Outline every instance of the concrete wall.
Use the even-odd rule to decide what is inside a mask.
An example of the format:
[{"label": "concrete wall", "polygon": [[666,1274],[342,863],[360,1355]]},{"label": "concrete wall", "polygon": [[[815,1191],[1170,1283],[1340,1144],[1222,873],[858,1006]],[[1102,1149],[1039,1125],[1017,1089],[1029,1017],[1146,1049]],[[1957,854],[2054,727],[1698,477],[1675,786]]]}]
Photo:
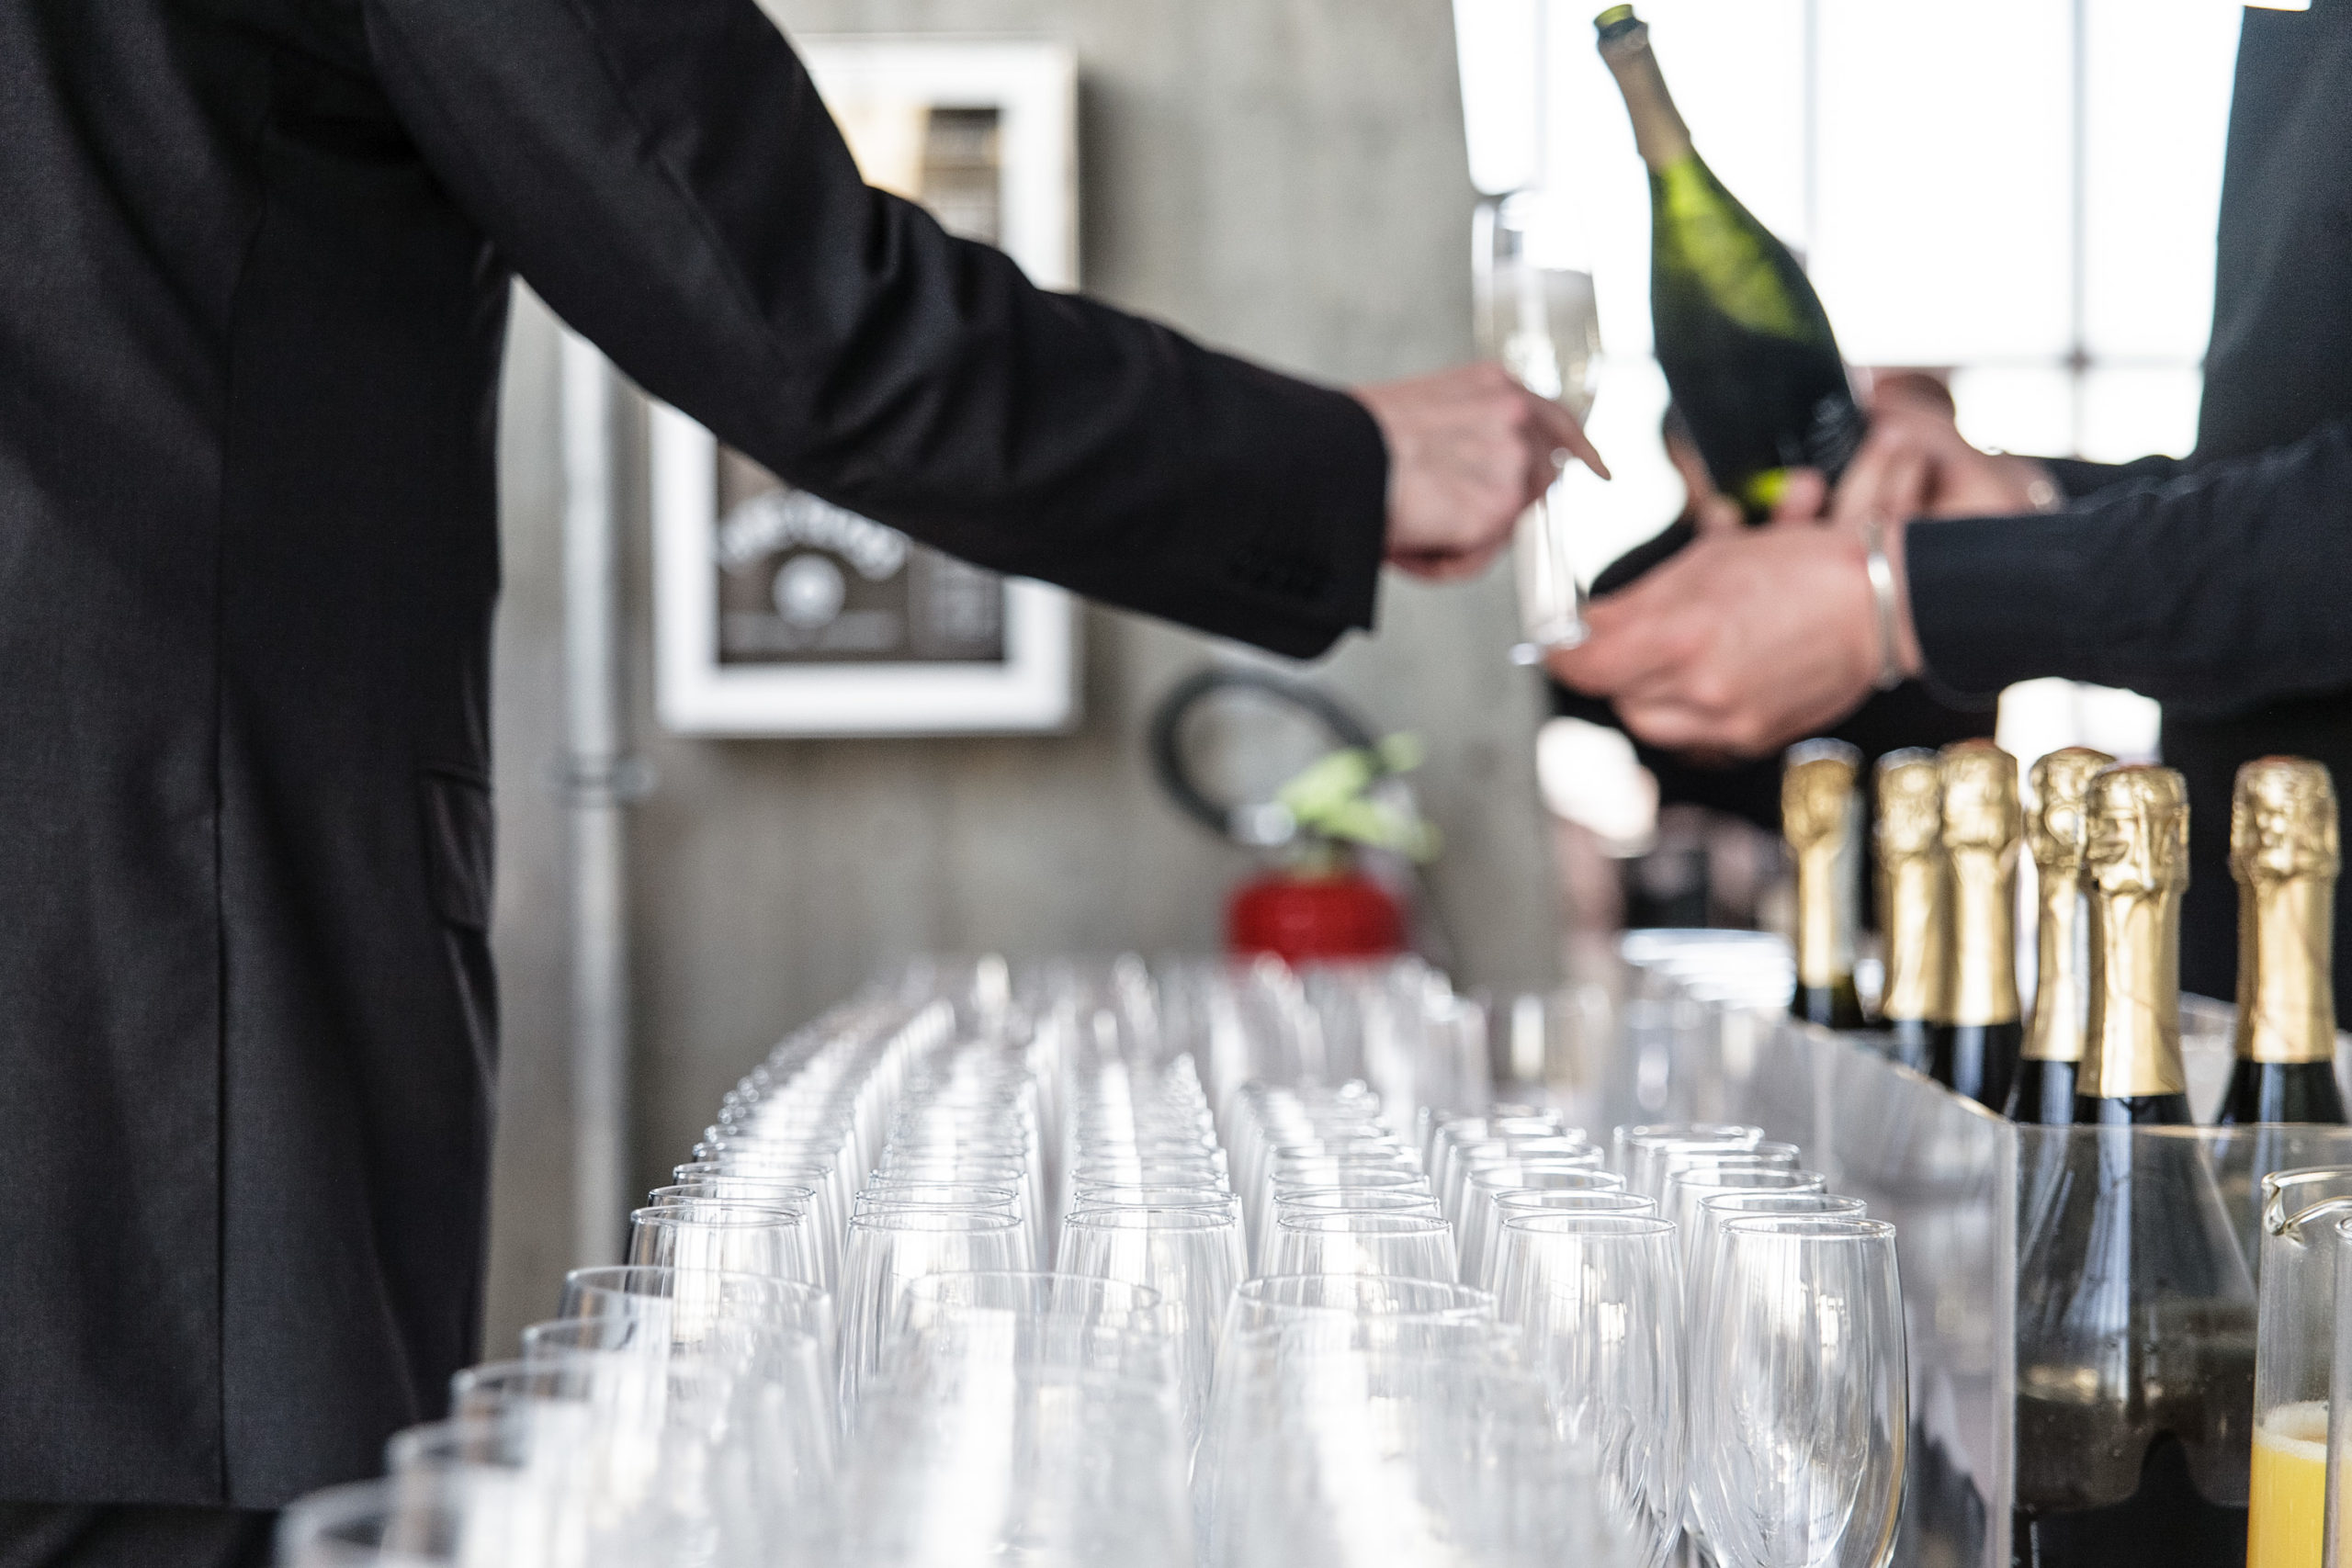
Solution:
[{"label": "concrete wall", "polygon": [[[1074,736],[1038,739],[715,742],[671,739],[652,722],[640,452],[628,473],[636,732],[661,781],[633,818],[639,1187],[681,1156],[726,1088],[784,1031],[851,989],[879,963],[914,950],[1204,950],[1216,942],[1221,894],[1249,864],[1178,816],[1150,782],[1140,738],[1152,704],[1181,675],[1233,649],[1160,624],[1102,609],[1086,612],[1086,722]],[[1003,32],[1069,39],[1081,59],[1082,274],[1090,291],[1281,367],[1340,383],[1430,370],[1469,356],[1466,186],[1447,0],[775,0],[792,30]],[[527,298],[518,310],[505,402],[505,599],[499,640],[500,922],[506,1045],[489,1314],[492,1349],[550,1308],[560,1274],[577,1256],[569,1224],[560,814],[548,777],[560,738],[554,327]],[[1430,744],[1422,799],[1449,839],[1434,884],[1468,983],[1527,981],[1556,971],[1558,941],[1532,771],[1535,683],[1504,660],[1515,629],[1509,579],[1501,570],[1470,588],[1436,592],[1391,580],[1377,637],[1355,639],[1313,671],[1385,728],[1417,730]]]}]

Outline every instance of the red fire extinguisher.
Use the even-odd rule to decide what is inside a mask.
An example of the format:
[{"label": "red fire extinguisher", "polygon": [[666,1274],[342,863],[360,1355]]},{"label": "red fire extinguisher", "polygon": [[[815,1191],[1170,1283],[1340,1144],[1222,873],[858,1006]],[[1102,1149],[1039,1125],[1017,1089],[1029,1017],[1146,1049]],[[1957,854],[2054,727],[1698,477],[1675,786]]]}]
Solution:
[{"label": "red fire extinguisher", "polygon": [[1386,889],[1355,865],[1352,856],[1342,855],[1328,869],[1302,866],[1275,867],[1238,886],[1227,904],[1226,945],[1235,954],[1272,953],[1294,964],[1306,961],[1385,957],[1406,951],[1406,925],[1403,908]]}]

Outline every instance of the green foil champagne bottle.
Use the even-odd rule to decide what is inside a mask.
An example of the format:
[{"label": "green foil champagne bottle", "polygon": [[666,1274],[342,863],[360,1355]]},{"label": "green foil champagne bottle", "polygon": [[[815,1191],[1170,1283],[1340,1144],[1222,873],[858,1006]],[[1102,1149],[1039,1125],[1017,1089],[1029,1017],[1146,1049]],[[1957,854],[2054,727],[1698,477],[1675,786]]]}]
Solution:
[{"label": "green foil champagne bottle", "polygon": [[2116,759],[2089,748],[2069,747],[2044,755],[2030,771],[2032,803],[2025,817],[2027,840],[2035,865],[2039,897],[2035,1000],[2006,1112],[2012,1121],[2062,1126],[2073,1122],[2075,1077],[2083,1055],[2089,1005],[2087,910],[2083,881],[2086,825],[2084,804],[2091,778]]},{"label": "green foil champagne bottle", "polygon": [[2332,977],[2334,895],[2340,862],[2337,805],[2328,770],[2317,761],[2293,757],[2265,757],[2241,766],[2233,791],[2230,864],[2241,895],[2235,1068],[2218,1118],[2222,1123],[2292,1122],[2343,1123],[2346,1119],[2334,1068],[2335,1021]]},{"label": "green foil champagne bottle", "polygon": [[1854,980],[1855,909],[1859,865],[1860,805],[1856,786],[1861,765],[1861,754],[1850,745],[1831,739],[1804,741],[1788,750],[1782,789],[1783,831],[1794,862],[1796,888],[1795,983],[1791,1010],[1801,1020],[1841,1030],[1861,1029],[1865,1022]]},{"label": "green foil champagne bottle", "polygon": [[1596,17],[1600,51],[1623,92],[1650,183],[1653,219],[1652,300],[1655,349],[1671,392],[1717,485],[1757,521],[1770,514],[1792,467],[1811,467],[1836,479],[1858,446],[1864,427],[1826,314],[1793,255],[1729,193],[1697,153],[1649,46],[1647,28],[1629,6],[1614,6]]}]

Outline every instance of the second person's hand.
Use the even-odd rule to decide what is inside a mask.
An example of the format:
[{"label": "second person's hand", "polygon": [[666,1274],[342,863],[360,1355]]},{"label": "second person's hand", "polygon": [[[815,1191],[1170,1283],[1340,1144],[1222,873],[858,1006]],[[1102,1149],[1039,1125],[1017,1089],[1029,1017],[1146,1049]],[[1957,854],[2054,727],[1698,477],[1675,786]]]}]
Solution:
[{"label": "second person's hand", "polygon": [[[1883,668],[1877,610],[1860,534],[1810,521],[1788,518],[1759,528],[1706,534],[1630,585],[1588,607],[1589,640],[1545,660],[1555,677],[1588,694],[1609,698],[1629,730],[1652,744],[1673,750],[1754,757],[1831,727],[1869,696]],[[1921,663],[1902,592],[1902,534],[1900,526],[1888,530],[1885,543],[1897,586],[1896,659],[1906,673],[1917,673]]]},{"label": "second person's hand", "polygon": [[2047,469],[2033,458],[1983,451],[1966,442],[1948,411],[1898,392],[1873,398],[1869,432],[1842,477],[1830,504],[1830,517],[1849,528],[1872,518],[1891,522],[1922,516],[1939,517],[2016,514],[2052,508],[2058,493]]}]

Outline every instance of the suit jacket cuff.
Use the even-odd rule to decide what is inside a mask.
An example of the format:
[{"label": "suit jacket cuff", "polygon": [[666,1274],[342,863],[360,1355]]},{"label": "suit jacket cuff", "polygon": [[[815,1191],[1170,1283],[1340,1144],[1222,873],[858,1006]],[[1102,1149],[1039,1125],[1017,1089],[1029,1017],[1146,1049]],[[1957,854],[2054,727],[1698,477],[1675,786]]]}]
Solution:
[{"label": "suit jacket cuff", "polygon": [[1905,566],[1915,629],[1928,672],[1939,685],[1974,697],[1993,694],[2007,684],[2073,664],[2086,601],[2080,583],[2079,559],[2064,519],[2042,516],[1915,520],[1905,535]]}]

